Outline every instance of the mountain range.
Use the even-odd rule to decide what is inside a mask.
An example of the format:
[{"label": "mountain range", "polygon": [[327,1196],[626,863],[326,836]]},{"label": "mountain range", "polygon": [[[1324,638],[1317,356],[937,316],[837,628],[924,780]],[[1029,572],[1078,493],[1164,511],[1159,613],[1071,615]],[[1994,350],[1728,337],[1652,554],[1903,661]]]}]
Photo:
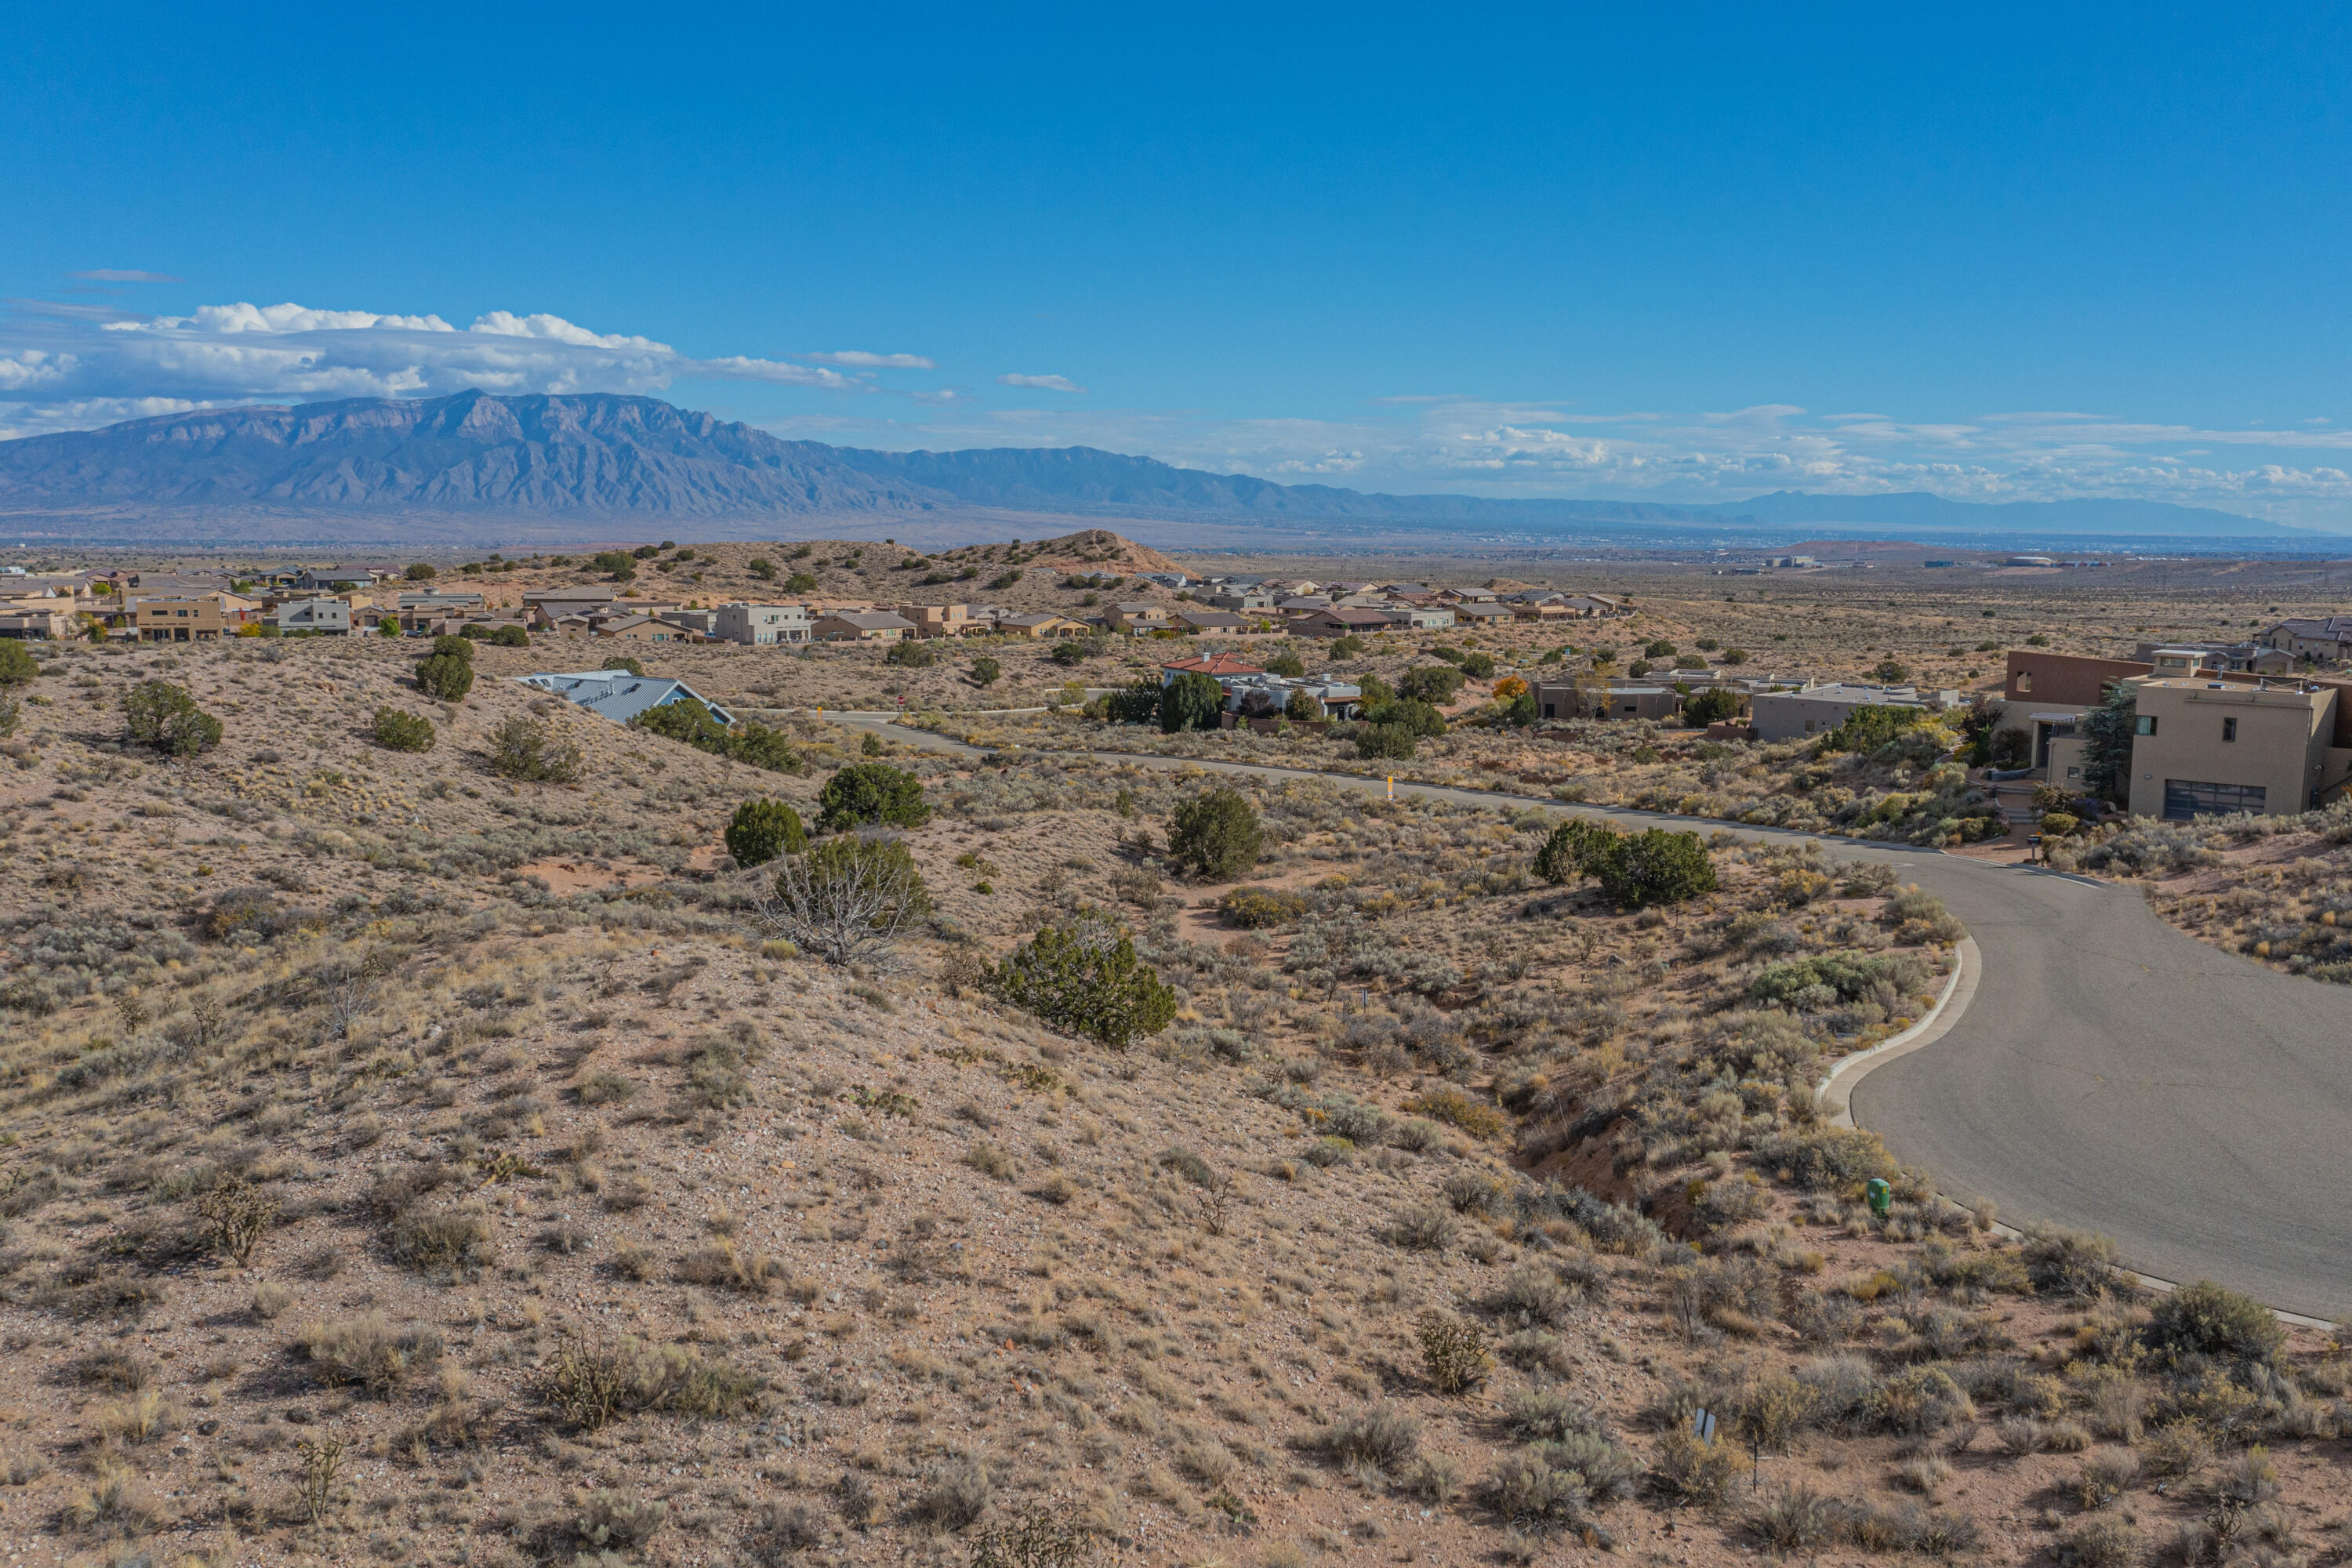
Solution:
[{"label": "mountain range", "polygon": [[1743,501],[1693,505],[1601,500],[1501,500],[1453,494],[1394,495],[1219,474],[1084,447],[891,452],[793,441],[648,397],[611,395],[499,396],[476,390],[429,400],[357,399],[302,405],[221,408],[0,442],[0,514],[21,519],[259,509],[326,517],[415,512],[507,518],[755,521],[825,515],[906,515],[973,510],[1176,519],[1352,519],[1438,529],[1772,529],[1817,524],[2005,534],[2179,536],[2218,541],[2296,538],[2300,531],[2227,512],[2138,500],[1970,503],[1923,493],[1822,497],[1785,490]]}]

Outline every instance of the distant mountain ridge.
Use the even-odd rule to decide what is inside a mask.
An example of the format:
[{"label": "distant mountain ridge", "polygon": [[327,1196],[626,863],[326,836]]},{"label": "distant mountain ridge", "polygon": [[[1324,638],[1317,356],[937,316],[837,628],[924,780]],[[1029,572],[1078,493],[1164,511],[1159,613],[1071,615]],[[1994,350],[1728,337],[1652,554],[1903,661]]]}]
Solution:
[{"label": "distant mountain ridge", "polygon": [[2221,511],[2135,500],[1970,503],[1918,492],[1859,498],[1781,491],[1746,501],[1685,505],[1609,500],[1500,500],[1453,494],[1396,495],[1220,474],[1085,447],[887,452],[789,440],[649,397],[606,395],[501,396],[475,390],[430,400],[358,399],[294,406],[250,406],[139,419],[105,427],[0,442],[0,512],[37,514],[131,508],[263,507],[381,513],[406,508],[441,512],[740,520],[979,508],[1079,515],[1384,520],[1422,524],[1517,528],[1584,524],[1779,527],[1816,523],[1978,531],[2231,537],[2294,535],[2302,531]]}]

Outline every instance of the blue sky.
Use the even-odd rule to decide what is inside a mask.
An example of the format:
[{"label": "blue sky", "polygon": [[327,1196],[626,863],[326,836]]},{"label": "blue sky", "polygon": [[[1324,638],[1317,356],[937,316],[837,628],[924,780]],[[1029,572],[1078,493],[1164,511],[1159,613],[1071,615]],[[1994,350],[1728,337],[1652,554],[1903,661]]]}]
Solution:
[{"label": "blue sky", "polygon": [[2326,526],[2351,526],[2346,27],[2328,18],[2248,23],[2231,9],[1811,8],[1228,9],[700,8],[663,15],[576,6],[232,11],[18,5],[0,16],[0,108],[8,240],[0,249],[0,429],[25,435],[213,403],[491,390],[642,390],[791,436],[882,447],[1091,444],[1217,468],[1386,489],[1718,500],[1772,489],[1929,489],[1961,498],[2147,495]]}]

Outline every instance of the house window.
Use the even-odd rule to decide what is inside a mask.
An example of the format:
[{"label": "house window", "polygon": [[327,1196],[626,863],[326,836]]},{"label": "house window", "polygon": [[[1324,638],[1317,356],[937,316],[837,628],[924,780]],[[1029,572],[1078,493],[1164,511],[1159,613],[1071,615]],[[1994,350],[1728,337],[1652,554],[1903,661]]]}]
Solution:
[{"label": "house window", "polygon": [[2017,689],[2020,693],[2030,693],[2032,689],[2032,678],[2030,671],[2021,671],[2017,679]]},{"label": "house window", "polygon": [[2260,787],[2167,779],[2165,786],[2164,816],[2169,820],[2189,820],[2200,816],[2264,812],[2266,805],[2266,789]]},{"label": "house window", "polygon": [[2158,732],[2158,715],[2140,715],[2136,718],[2135,734],[2144,736],[2152,736]]},{"label": "house window", "polygon": [[2232,716],[2224,718],[2222,721],[2222,740],[2226,742],[2234,742],[2237,739],[2238,719]]}]

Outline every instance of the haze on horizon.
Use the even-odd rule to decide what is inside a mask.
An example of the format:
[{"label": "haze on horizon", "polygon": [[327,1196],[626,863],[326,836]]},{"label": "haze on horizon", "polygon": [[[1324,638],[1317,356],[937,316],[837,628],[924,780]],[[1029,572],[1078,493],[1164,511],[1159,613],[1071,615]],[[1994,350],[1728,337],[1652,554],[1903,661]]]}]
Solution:
[{"label": "haze on horizon", "polygon": [[2261,33],[2211,10],[1886,16],[1519,12],[1447,34],[1404,10],[1118,17],[1067,7],[1006,19],[939,8],[890,16],[721,11],[663,30],[553,13],[406,13],[398,37],[361,14],[256,13],[215,29],[146,6],[91,29],[87,12],[33,4],[0,18],[14,233],[0,265],[0,436],[24,436],[212,405],[487,391],[650,393],[786,437],[890,449],[1084,444],[1219,471],[1366,489],[1710,502],[1785,489],[1997,500],[2102,496],[2204,505],[2305,526],[2352,528],[2352,404],[2343,383],[2347,38],[2340,17],[2305,16]]}]

